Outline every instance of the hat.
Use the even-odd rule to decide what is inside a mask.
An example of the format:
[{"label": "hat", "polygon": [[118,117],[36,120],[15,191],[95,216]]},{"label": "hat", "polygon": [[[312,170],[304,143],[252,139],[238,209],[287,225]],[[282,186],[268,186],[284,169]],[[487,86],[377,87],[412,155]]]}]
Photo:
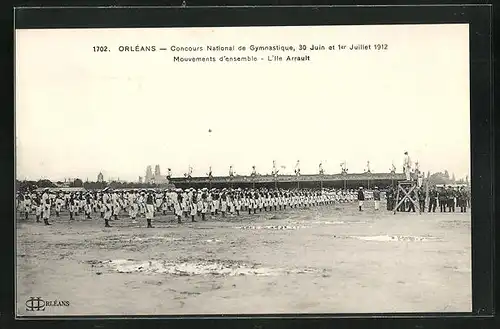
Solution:
[{"label": "hat", "polygon": [[360,185],[359,189],[363,189],[362,185],[361,187]]},{"label": "hat", "polygon": [[375,185],[375,189],[378,189],[377,185],[376,187]]}]

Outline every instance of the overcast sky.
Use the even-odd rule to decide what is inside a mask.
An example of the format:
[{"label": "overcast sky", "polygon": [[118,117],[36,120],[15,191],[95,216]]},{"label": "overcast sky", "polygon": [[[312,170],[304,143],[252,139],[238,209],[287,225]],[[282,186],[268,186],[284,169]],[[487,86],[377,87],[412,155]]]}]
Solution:
[{"label": "overcast sky", "polygon": [[[409,151],[412,160],[418,160],[422,170],[434,172],[446,169],[460,178],[470,173],[468,25],[421,25],[381,26],[227,28],[195,29],[19,30],[16,34],[16,127],[17,177],[23,179],[78,177],[94,181],[101,170],[105,176],[135,181],[145,174],[145,166],[159,164],[164,174],[170,166],[175,176],[183,175],[192,164],[194,175],[206,175],[211,164],[215,175],[227,175],[230,164],[238,174],[249,174],[253,164],[261,174],[271,172],[273,159],[290,173],[300,158],[302,173],[317,173],[320,160],[327,173],[339,173],[341,162],[346,161],[350,172],[363,172],[369,159],[372,172],[388,172],[393,162],[401,172],[404,150]],[[312,61],[299,63],[271,63],[264,61],[249,63],[173,63],[173,52],[118,52],[118,46],[153,45],[157,47],[223,45],[330,45],[386,43],[387,51],[308,52]],[[177,53],[182,56],[212,56],[219,58],[224,53]],[[107,53],[94,53],[92,46],[106,45],[112,50]],[[284,56],[288,53],[262,52],[258,58],[274,54]],[[249,51],[225,55],[253,55]]]}]

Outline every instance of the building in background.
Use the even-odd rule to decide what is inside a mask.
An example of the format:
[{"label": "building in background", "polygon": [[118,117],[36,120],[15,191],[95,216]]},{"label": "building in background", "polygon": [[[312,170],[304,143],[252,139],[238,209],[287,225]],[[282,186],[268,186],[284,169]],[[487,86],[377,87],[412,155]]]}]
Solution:
[{"label": "building in background", "polygon": [[159,184],[164,184],[168,183],[168,181],[167,177],[162,176],[161,173],[160,165],[156,164],[155,167],[154,174],[153,174],[151,165],[148,165],[146,169],[146,174],[145,178],[144,183]]},{"label": "building in background", "polygon": [[124,183],[128,182],[126,180],[122,180],[118,177],[111,177],[107,180],[110,182],[119,183]]},{"label": "building in background", "polygon": [[97,177],[97,182],[101,183],[104,182],[104,178],[102,172],[100,172]]},{"label": "building in background", "polygon": [[152,169],[150,165],[148,165],[146,169],[145,182],[145,183],[149,183],[153,181],[154,175],[153,177]]}]

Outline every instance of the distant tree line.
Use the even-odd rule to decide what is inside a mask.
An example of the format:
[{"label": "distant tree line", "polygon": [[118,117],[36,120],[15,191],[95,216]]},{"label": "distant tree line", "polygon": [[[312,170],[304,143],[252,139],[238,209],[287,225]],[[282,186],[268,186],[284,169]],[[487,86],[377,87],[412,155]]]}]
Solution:
[{"label": "distant tree line", "polygon": [[[161,188],[168,186],[165,184],[142,183],[136,182],[118,182],[114,181],[110,182],[101,182],[87,181],[83,182],[82,180],[77,178],[73,181],[69,183],[69,187],[82,187],[88,190],[96,190],[103,189],[109,187],[114,189],[141,188]],[[55,182],[45,179],[42,180],[35,181],[25,180],[16,180],[16,189],[19,191],[32,191],[38,188],[56,188],[64,184],[64,183],[60,181]]]},{"label": "distant tree line", "polygon": [[431,174],[429,178],[431,183],[431,184],[435,185],[444,184],[448,185],[449,184],[464,184],[468,183],[468,179],[464,179],[462,178],[457,180],[455,177],[455,174],[452,174],[450,178],[449,172],[446,170],[443,172],[438,172]]},{"label": "distant tree line", "polygon": [[[108,182],[86,181],[85,182],[78,178],[69,183],[69,187],[82,187],[88,190],[99,190],[108,187],[115,189],[146,188],[165,188],[169,186],[168,184],[141,183],[137,182],[120,182],[114,181]],[[47,179],[42,179],[37,181],[25,180],[16,180],[16,186],[17,190],[22,191],[34,190],[38,188],[55,188],[64,184],[64,182],[58,181],[55,183]],[[430,175],[430,181],[432,185],[441,184],[466,184],[468,179],[456,179],[454,174],[450,175],[448,171],[444,169],[444,172],[437,172]]]},{"label": "distant tree line", "polygon": [[44,180],[33,181],[27,180],[19,181],[21,180],[16,180],[16,186],[17,190],[27,191],[28,190],[33,190],[39,188],[48,188],[57,187],[54,183],[49,180],[44,179]]}]

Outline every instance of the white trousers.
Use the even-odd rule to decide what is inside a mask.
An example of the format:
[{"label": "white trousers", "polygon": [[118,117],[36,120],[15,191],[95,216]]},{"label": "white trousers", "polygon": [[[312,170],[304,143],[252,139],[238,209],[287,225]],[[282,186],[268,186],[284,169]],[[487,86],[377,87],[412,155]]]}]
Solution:
[{"label": "white trousers", "polygon": [[146,218],[148,219],[152,219],[154,215],[154,205],[150,204],[147,204],[146,207]]},{"label": "white trousers", "polygon": [[43,207],[43,211],[42,209],[43,213],[42,214],[44,219],[49,219],[50,215],[50,205],[46,205],[44,206]]}]

